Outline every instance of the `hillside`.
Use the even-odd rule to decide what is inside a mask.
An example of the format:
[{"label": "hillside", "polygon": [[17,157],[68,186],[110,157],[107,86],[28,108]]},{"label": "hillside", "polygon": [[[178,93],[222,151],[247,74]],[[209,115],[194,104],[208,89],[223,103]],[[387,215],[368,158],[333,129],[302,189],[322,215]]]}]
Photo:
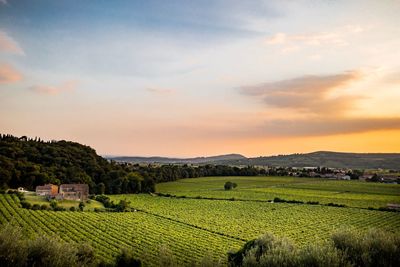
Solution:
[{"label": "hillside", "polygon": [[248,159],[242,155],[238,154],[229,154],[225,155],[221,155],[208,157],[182,158],[178,158],[158,157],[131,157],[127,156],[117,157],[109,157],[109,159],[114,160],[119,162],[140,163],[148,164],[152,163],[169,164],[201,164],[214,163],[226,161],[244,160]]},{"label": "hillside", "polygon": [[[0,188],[15,188],[21,186],[26,188],[32,190],[38,185],[49,183],[57,184],[68,183],[85,183],[89,185],[91,193],[121,193],[125,191],[132,193],[140,191],[153,191],[154,183],[151,179],[144,179],[131,171],[123,166],[111,163],[97,154],[95,150],[89,147],[78,143],[66,141],[43,141],[39,139],[30,139],[25,136],[21,137],[17,137],[10,135],[0,135]],[[135,185],[140,182],[140,186]]]},{"label": "hillside", "polygon": [[210,157],[182,158],[152,157],[116,157],[108,158],[119,162],[140,163],[148,164],[152,163],[167,164],[210,164],[231,165],[240,166],[238,165],[265,166],[298,167],[311,167],[322,166],[336,168],[369,169],[379,169],[377,168],[399,170],[400,168],[400,153],[348,153],[338,152],[321,151],[303,154],[298,154],[282,155],[262,157],[247,158],[239,154],[233,154]]},{"label": "hillside", "polygon": [[378,169],[378,168],[400,170],[400,153],[348,153],[336,152],[320,151],[306,154],[300,154],[282,155],[265,157],[249,158],[244,160],[232,161],[224,161],[225,164],[257,165],[266,166],[276,166],[299,167],[307,167],[322,166],[336,168],[368,169]]}]

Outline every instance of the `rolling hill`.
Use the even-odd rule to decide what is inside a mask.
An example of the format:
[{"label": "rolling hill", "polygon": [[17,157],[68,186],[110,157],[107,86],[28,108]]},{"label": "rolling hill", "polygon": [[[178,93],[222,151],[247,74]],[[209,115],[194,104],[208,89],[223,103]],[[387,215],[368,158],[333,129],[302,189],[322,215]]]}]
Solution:
[{"label": "rolling hill", "polygon": [[295,154],[271,156],[261,157],[247,158],[239,154],[232,154],[219,156],[190,158],[185,159],[179,158],[153,157],[114,157],[109,159],[121,162],[139,163],[182,164],[210,164],[233,165],[246,165],[269,166],[296,167],[309,167],[322,166],[336,168],[369,169],[387,169],[400,170],[400,153],[351,153],[322,151],[302,154]]}]

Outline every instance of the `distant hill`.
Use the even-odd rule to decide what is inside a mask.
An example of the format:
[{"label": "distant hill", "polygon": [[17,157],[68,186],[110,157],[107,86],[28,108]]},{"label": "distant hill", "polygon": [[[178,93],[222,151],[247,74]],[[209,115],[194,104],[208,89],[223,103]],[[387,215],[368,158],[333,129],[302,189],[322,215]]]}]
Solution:
[{"label": "distant hill", "polygon": [[208,163],[212,164],[216,164],[220,162],[228,161],[246,160],[247,158],[242,155],[238,154],[229,154],[225,155],[221,155],[208,157],[182,158],[178,158],[158,157],[131,157],[127,156],[117,157],[106,157],[109,159],[119,162],[123,162],[147,164],[153,163],[168,164],[208,164]]},{"label": "distant hill", "polygon": [[270,166],[295,167],[311,167],[322,166],[336,168],[369,169],[379,169],[377,168],[387,169],[400,170],[400,153],[347,153],[339,152],[319,151],[305,154],[298,154],[282,155],[262,157],[247,158],[239,154],[233,154],[210,157],[182,158],[152,157],[110,157],[108,158],[119,162],[142,163],[149,164],[149,163],[172,164],[210,164],[233,165],[247,165]]},{"label": "distant hill", "polygon": [[296,154],[262,157],[250,158],[232,161],[223,161],[224,164],[254,165],[267,166],[303,167],[311,167],[322,166],[336,168],[368,169],[378,169],[378,168],[400,170],[400,153],[347,153],[339,152],[319,151],[305,154]]}]

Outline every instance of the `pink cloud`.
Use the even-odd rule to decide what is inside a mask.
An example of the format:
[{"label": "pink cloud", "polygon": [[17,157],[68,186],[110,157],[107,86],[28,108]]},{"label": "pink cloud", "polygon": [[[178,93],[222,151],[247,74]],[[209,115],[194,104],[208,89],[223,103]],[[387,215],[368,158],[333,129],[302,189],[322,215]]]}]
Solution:
[{"label": "pink cloud", "polygon": [[351,82],[360,79],[360,74],[354,71],[330,75],[308,75],[286,80],[282,80],[274,82],[270,82],[257,85],[241,87],[241,93],[247,95],[261,99],[268,107],[272,107],[290,109],[296,110],[302,112],[324,115],[342,113],[352,109],[353,103],[362,97],[356,96],[343,96],[329,97],[329,93],[338,88],[345,86]]},{"label": "pink cloud", "polygon": [[22,74],[10,65],[3,63],[5,64],[0,64],[0,84],[7,83],[12,83],[20,81],[22,78]]},{"label": "pink cloud", "polygon": [[20,55],[24,55],[24,52],[17,42],[5,32],[4,31],[0,31],[0,52],[4,52],[17,54]]},{"label": "pink cloud", "polygon": [[40,94],[51,95],[57,95],[61,93],[74,91],[77,87],[78,83],[77,81],[67,81],[63,83],[62,83],[58,86],[38,85],[37,85],[30,87],[30,90]]}]

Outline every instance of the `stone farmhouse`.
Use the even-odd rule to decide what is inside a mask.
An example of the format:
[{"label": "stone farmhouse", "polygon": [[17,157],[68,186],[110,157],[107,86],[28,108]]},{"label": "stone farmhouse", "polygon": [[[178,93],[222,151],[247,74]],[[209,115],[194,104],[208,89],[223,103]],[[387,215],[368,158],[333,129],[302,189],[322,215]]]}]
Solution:
[{"label": "stone farmhouse", "polygon": [[42,196],[46,196],[55,197],[58,193],[58,186],[56,185],[51,184],[47,184],[42,186],[37,186],[36,189],[36,194]]},{"label": "stone farmhouse", "polygon": [[61,195],[62,199],[70,200],[79,200],[83,201],[88,199],[89,192],[89,188],[87,184],[62,184],[63,185],[60,185],[59,195],[60,197]]},{"label": "stone farmhouse", "polygon": [[47,184],[45,185],[36,187],[36,194],[39,195],[43,196],[47,196],[51,198],[55,198],[61,200],[65,199],[66,200],[77,200],[84,201],[88,199],[89,193],[89,186],[86,184],[63,184],[59,187],[56,185],[51,184]]}]

